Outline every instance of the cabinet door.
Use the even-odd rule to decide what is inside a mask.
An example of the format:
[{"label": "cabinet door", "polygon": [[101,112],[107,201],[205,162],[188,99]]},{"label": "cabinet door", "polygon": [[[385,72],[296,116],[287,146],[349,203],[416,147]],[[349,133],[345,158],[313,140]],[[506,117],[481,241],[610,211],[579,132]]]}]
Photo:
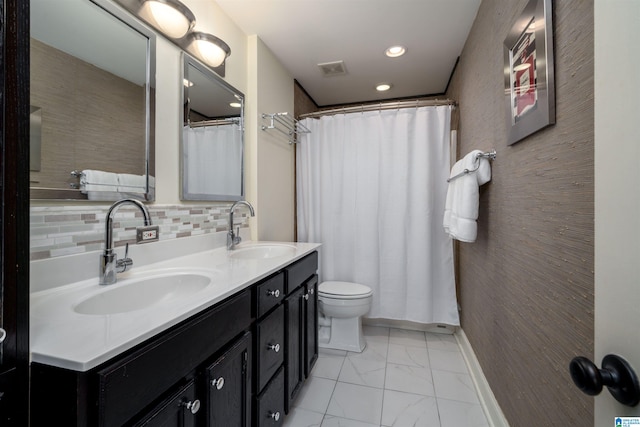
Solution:
[{"label": "cabinet door", "polygon": [[248,331],[227,351],[206,369],[207,402],[206,413],[206,426],[237,427],[251,427],[251,335]]},{"label": "cabinet door", "polygon": [[0,263],[3,269],[0,278],[0,425],[8,427],[28,425],[29,392],[29,111],[29,1],[2,1],[0,5],[0,97],[2,101],[2,115],[0,123]]},{"label": "cabinet door", "polygon": [[195,392],[195,386],[193,380],[173,394],[159,405],[148,415],[141,421],[135,424],[135,427],[195,427],[196,414],[200,408],[200,401],[196,399]]},{"label": "cabinet door", "polygon": [[306,290],[305,299],[305,328],[304,373],[305,377],[309,376],[314,365],[318,357],[318,297],[317,291],[318,281],[317,275],[315,275],[305,283]]},{"label": "cabinet door", "polygon": [[285,388],[285,410],[288,413],[302,385],[304,378],[304,367],[303,360],[305,347],[304,342],[305,322],[304,309],[306,291],[304,285],[290,294],[285,300],[286,343]]}]

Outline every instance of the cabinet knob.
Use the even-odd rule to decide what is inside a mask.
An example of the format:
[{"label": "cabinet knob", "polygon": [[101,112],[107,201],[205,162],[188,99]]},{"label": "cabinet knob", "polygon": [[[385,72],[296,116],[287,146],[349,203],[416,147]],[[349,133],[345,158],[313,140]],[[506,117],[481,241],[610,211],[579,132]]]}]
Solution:
[{"label": "cabinet knob", "polygon": [[269,350],[273,350],[274,352],[278,353],[280,349],[280,345],[276,343],[277,344],[270,344],[267,346]]},{"label": "cabinet knob", "polygon": [[268,290],[267,293],[268,296],[272,296],[276,298],[278,298],[280,296],[280,292],[277,288],[276,290]]},{"label": "cabinet knob", "polygon": [[602,390],[605,385],[614,398],[623,404],[632,407],[637,405],[640,401],[640,382],[631,366],[622,358],[616,355],[606,355],[602,361],[602,369],[598,369],[595,364],[587,358],[582,356],[576,357],[570,363],[569,368],[572,379],[577,387],[586,394],[593,396],[598,395]]},{"label": "cabinet knob", "polygon": [[304,293],[303,298],[308,301],[309,299],[309,293],[305,294]]},{"label": "cabinet knob", "polygon": [[314,295],[314,288],[311,288],[309,291],[310,296],[311,295]]},{"label": "cabinet knob", "polygon": [[5,330],[2,328],[0,328],[0,343],[2,343],[5,339],[7,334]]},{"label": "cabinet knob", "polygon": [[199,410],[201,405],[199,400],[197,398],[196,400],[187,402],[183,402],[182,405],[186,407],[192,414],[196,414]]},{"label": "cabinet knob", "polygon": [[223,377],[219,377],[218,379],[215,379],[211,381],[211,386],[216,387],[217,390],[221,390],[224,386],[225,381]]},{"label": "cabinet knob", "polygon": [[280,418],[280,413],[279,411],[275,412],[271,412],[270,410],[268,417],[272,419],[277,422]]}]

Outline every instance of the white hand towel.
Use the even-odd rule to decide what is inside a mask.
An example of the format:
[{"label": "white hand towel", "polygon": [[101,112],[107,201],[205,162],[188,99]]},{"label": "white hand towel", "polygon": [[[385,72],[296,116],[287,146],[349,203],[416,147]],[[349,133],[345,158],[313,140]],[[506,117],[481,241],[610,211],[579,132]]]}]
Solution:
[{"label": "white hand towel", "polygon": [[119,182],[118,187],[118,191],[122,193],[146,193],[146,176],[142,175],[124,174],[118,174],[118,178]]},{"label": "white hand towel", "polygon": [[97,170],[83,170],[80,181],[81,186],[80,188],[82,192],[86,194],[90,192],[116,192],[118,184],[118,175],[115,173]]},{"label": "white hand towel", "polygon": [[477,237],[477,222],[479,206],[479,186],[491,180],[491,171],[488,159],[477,156],[483,152],[475,150],[466,155],[463,159],[457,162],[452,169],[450,177],[452,178],[465,170],[474,171],[459,177],[449,182],[443,221],[444,230],[453,238],[465,242],[474,242]]}]

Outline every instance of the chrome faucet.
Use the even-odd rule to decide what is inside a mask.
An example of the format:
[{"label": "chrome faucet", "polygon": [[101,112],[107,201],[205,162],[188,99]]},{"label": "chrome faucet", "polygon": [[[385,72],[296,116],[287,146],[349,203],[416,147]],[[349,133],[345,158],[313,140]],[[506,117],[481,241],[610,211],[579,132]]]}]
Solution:
[{"label": "chrome faucet", "polygon": [[137,229],[137,243],[156,241],[158,240],[158,227],[151,227],[151,216],[146,206],[140,201],[133,199],[123,199],[113,203],[106,216],[105,241],[105,248],[100,258],[99,285],[105,285],[114,284],[117,280],[117,273],[126,271],[125,270],[134,263],[128,256],[128,243],[125,252],[125,257],[121,259],[117,259],[117,255],[113,249],[113,218],[118,208],[123,205],[130,204],[138,208],[143,214],[145,227]]},{"label": "chrome faucet", "polygon": [[237,206],[241,204],[246,206],[249,210],[252,217],[256,215],[253,206],[249,202],[245,201],[237,201],[231,206],[229,216],[229,230],[227,236],[227,249],[232,250],[236,248],[234,247],[242,241],[239,235],[239,226],[237,233],[234,233],[233,226],[234,226],[233,221],[234,210]]}]

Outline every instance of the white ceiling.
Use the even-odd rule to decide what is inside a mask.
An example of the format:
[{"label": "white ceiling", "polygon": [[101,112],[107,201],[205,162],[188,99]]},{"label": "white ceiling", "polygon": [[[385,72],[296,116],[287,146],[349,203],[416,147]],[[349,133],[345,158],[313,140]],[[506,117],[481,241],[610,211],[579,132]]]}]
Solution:
[{"label": "white ceiling", "polygon": [[[457,59],[461,52],[478,9],[481,0],[216,0],[219,5],[244,32],[250,35],[256,34],[271,50],[289,72],[302,86],[319,106],[438,94],[444,93]],[[343,60],[347,71],[346,75],[325,77],[317,64]],[[397,43],[407,47],[407,53],[399,58],[389,58],[384,55],[384,50]],[[374,87],[383,82],[392,84],[391,90],[379,94]]]}]

